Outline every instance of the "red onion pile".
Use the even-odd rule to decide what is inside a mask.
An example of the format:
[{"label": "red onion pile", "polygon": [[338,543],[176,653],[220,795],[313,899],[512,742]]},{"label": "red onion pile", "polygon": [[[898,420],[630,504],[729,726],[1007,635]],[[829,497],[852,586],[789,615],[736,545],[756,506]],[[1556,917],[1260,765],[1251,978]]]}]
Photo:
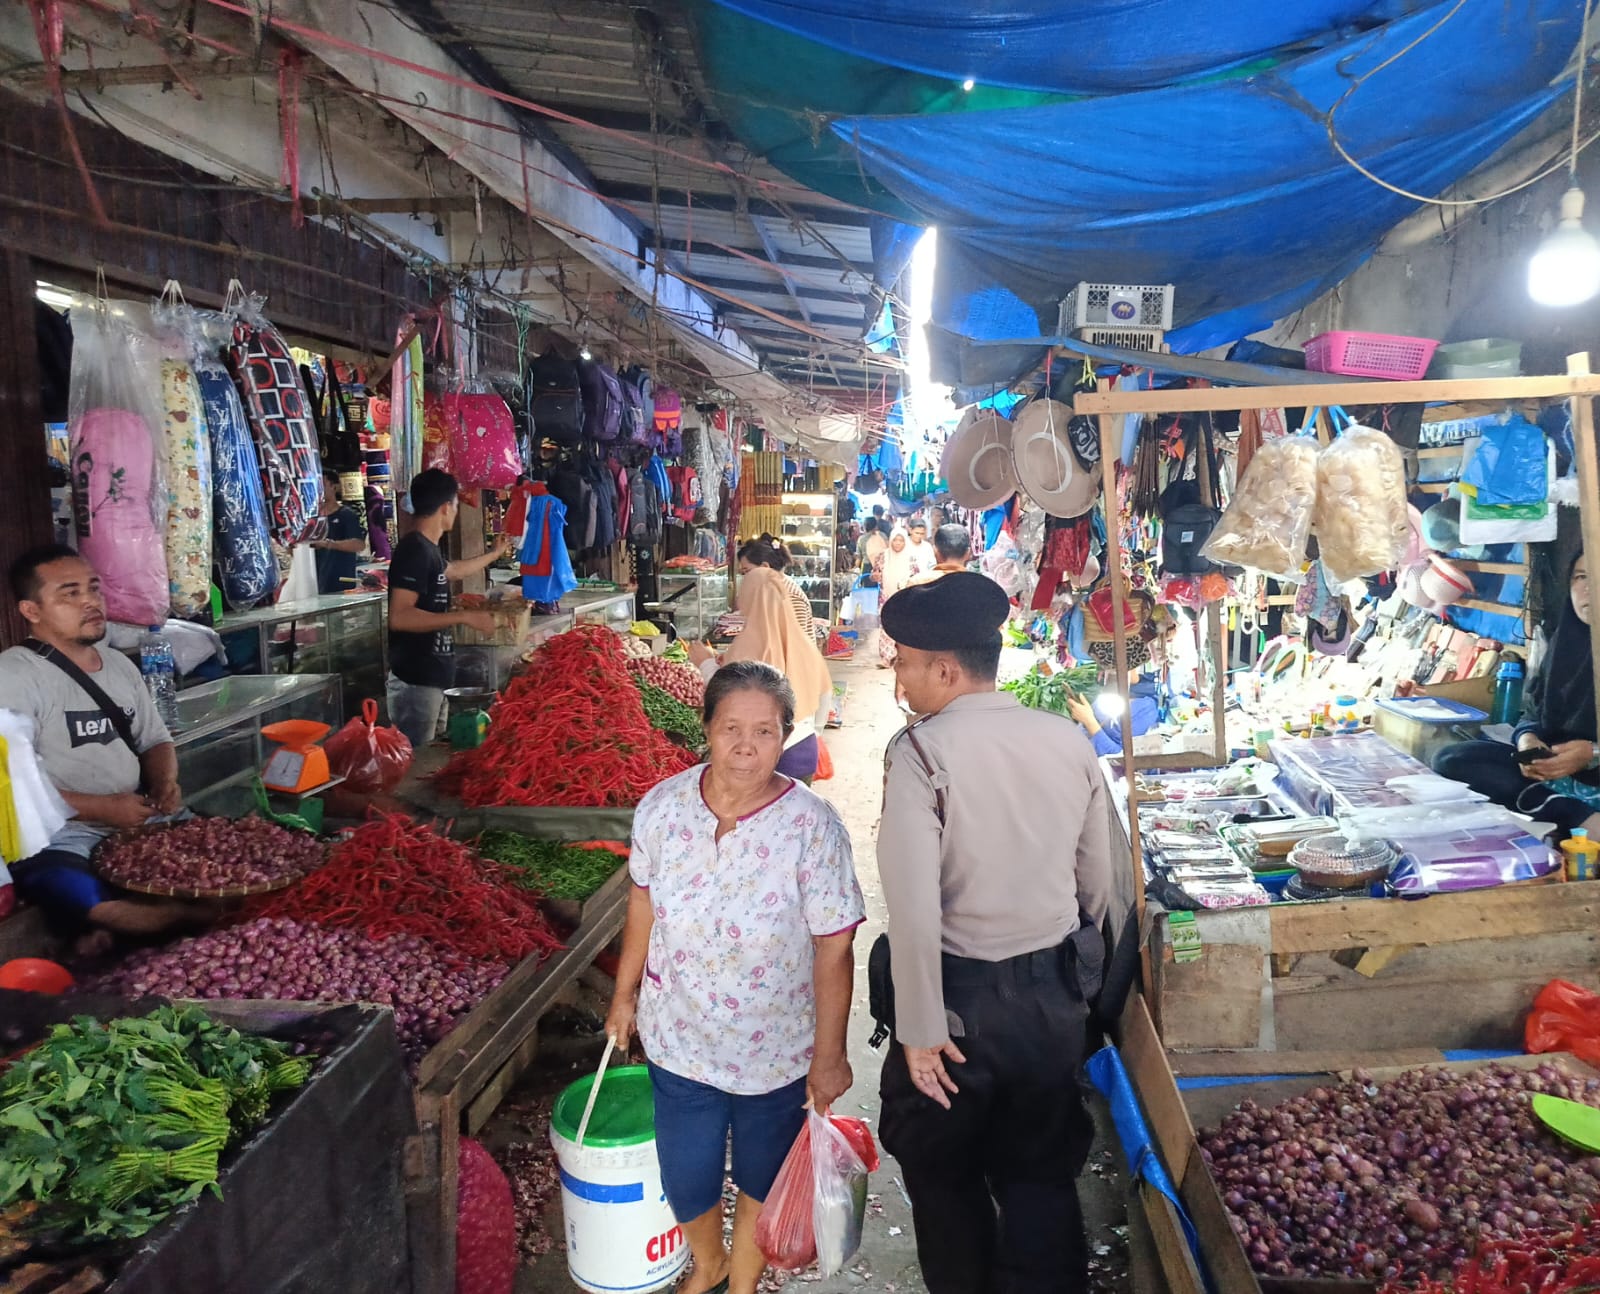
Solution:
[{"label": "red onion pile", "polygon": [[1555,1138],[1534,1118],[1530,1097],[1538,1091],[1600,1106],[1600,1080],[1575,1078],[1548,1062],[1528,1071],[1495,1064],[1464,1072],[1434,1068],[1415,1071],[1378,1087],[1359,1069],[1348,1084],[1321,1086],[1268,1110],[1246,1099],[1215,1133],[1201,1136],[1201,1148],[1254,1269],[1268,1275],[1403,1280],[1446,1276],[1460,1267],[1480,1240],[1516,1236],[1586,1217],[1600,1198],[1600,1161]]},{"label": "red onion pile", "polygon": [[284,918],[265,918],[180,941],[165,948],[138,951],[117,967],[83,984],[85,990],[184,998],[254,998],[300,1001],[358,1001],[393,1006],[401,1045],[412,1062],[449,1033],[457,1020],[480,1002],[507,974],[508,967],[495,962],[466,958],[410,935],[376,939],[351,929],[321,927]]},{"label": "red onion pile", "polygon": [[318,866],[323,861],[323,847],[313,836],[287,829],[258,818],[229,819],[196,817],[174,824],[144,828],[118,834],[102,845],[94,860],[102,875],[112,882],[139,889],[172,890],[201,894],[280,884],[298,878]]},{"label": "red onion pile", "polygon": [[699,670],[692,665],[653,657],[645,659],[630,659],[627,664],[629,669],[649,683],[661,688],[674,698],[698,710],[704,703],[705,681]]}]

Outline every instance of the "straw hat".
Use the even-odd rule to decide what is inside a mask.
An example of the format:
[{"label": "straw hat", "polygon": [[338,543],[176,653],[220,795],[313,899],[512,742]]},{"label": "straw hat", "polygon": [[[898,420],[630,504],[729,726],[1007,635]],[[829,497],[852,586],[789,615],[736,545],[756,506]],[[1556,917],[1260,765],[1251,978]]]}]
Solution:
[{"label": "straw hat", "polygon": [[1058,401],[1043,399],[1030,403],[1015,421],[1011,444],[1016,473],[1024,490],[1047,514],[1066,519],[1082,516],[1093,507],[1101,487],[1101,471],[1084,469],[1073,450],[1069,429],[1073,415],[1070,407]]},{"label": "straw hat", "polygon": [[1013,424],[991,409],[972,408],[968,410],[946,444],[941,461],[940,473],[954,502],[964,508],[979,510],[997,506],[1017,491],[1018,483],[1010,451]]}]

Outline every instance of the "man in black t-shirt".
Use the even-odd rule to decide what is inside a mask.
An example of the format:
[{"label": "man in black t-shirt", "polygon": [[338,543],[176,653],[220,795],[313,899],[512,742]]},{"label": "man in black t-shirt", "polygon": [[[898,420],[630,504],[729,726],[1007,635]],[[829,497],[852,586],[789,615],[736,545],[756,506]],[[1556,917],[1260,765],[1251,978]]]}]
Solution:
[{"label": "man in black t-shirt", "polygon": [[355,511],[339,499],[339,473],[329,469],[324,471],[324,498],[322,514],[328,521],[327,538],[313,542],[319,594],[337,594],[353,589],[358,582],[357,567],[359,556],[366,548],[366,534]]},{"label": "man in black t-shirt", "polygon": [[390,721],[419,749],[435,738],[445,709],[444,690],[454,683],[453,643],[450,629],[459,625],[492,634],[496,623],[488,612],[451,611],[450,583],[485,570],[510,547],[510,539],[477,558],[446,562],[439,548],[439,540],[454,524],[458,510],[458,485],[453,475],[431,468],[414,477],[409,493],[417,526],[397,544],[389,569],[389,673],[387,692]]}]

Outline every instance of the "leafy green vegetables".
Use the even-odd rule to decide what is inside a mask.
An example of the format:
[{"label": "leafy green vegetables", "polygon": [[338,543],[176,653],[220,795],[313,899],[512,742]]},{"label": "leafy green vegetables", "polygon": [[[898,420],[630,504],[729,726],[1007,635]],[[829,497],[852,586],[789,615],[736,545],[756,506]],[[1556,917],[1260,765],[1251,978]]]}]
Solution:
[{"label": "leafy green vegetables", "polygon": [[1036,666],[1025,675],[1003,685],[1001,689],[1015,695],[1024,706],[1068,715],[1067,700],[1069,694],[1075,693],[1090,701],[1098,690],[1099,666],[1089,662],[1046,675]]},{"label": "leafy green vegetables", "polygon": [[551,898],[580,901],[589,898],[614,874],[622,859],[608,849],[580,847],[558,841],[535,839],[510,830],[492,829],[483,833],[478,842],[479,854],[514,869],[521,885]]},{"label": "leafy green vegetables", "polygon": [[174,1209],[216,1185],[220,1153],[265,1119],[273,1095],[305,1084],[311,1067],[282,1044],[218,1024],[197,1008],[162,1007],[148,1016],[99,1022],[85,1016],[54,1027],[45,1041],[0,1071],[0,1210],[19,1202],[37,1202],[40,1227],[61,1227],[88,1240],[140,1237]]}]

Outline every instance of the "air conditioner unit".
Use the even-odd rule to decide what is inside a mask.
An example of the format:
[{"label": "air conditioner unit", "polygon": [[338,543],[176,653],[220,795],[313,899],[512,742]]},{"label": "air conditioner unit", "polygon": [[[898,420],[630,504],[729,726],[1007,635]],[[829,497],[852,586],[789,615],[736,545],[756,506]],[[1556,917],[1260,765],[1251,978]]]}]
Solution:
[{"label": "air conditioner unit", "polygon": [[1074,330],[1074,335],[1081,340],[1097,346],[1116,347],[1149,353],[1167,353],[1169,348],[1165,341],[1165,331],[1159,328],[1147,327],[1112,327],[1090,326]]},{"label": "air conditioner unit", "polygon": [[1058,326],[1063,335],[1094,326],[1167,330],[1172,328],[1173,285],[1128,285],[1080,282],[1060,304]]}]

